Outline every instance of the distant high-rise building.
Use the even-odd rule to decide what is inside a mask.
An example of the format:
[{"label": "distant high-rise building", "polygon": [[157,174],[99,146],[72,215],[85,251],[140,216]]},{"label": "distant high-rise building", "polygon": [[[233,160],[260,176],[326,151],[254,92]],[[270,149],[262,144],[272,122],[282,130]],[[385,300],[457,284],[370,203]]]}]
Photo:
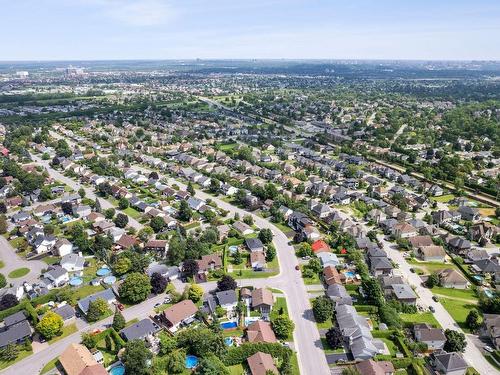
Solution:
[{"label": "distant high-rise building", "polygon": [[26,71],[18,71],[17,70],[16,75],[18,78],[22,78],[23,79],[28,77],[29,75],[30,74]]},{"label": "distant high-rise building", "polygon": [[83,75],[84,73],[84,72],[83,68],[74,67],[70,65],[71,66],[67,67],[65,71],[66,75],[71,76]]}]

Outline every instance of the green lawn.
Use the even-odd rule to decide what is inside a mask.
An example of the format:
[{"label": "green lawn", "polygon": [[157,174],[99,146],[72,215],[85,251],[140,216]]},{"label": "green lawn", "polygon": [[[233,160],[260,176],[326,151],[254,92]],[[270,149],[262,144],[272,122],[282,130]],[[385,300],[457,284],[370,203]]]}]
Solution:
[{"label": "green lawn", "polygon": [[439,323],[431,312],[427,312],[423,313],[407,314],[400,313],[399,315],[403,321],[404,322],[408,324],[421,323],[427,323],[432,325],[436,327],[441,327]]},{"label": "green lawn", "polygon": [[189,224],[183,225],[186,230],[192,229],[197,227],[200,226],[200,222],[196,221],[190,223]]},{"label": "green lawn", "polygon": [[321,323],[320,322],[316,322],[318,329],[328,329],[332,327],[333,327],[333,323],[331,319],[330,319],[326,321]]},{"label": "green lawn", "polygon": [[476,301],[479,299],[471,289],[457,289],[449,288],[435,287],[431,289],[434,294],[443,295],[452,298],[458,298],[467,300]]},{"label": "green lawn", "polygon": [[29,356],[33,353],[32,350],[27,351],[25,350],[20,350],[19,353],[18,357],[14,360],[12,361],[8,361],[0,360],[0,370],[6,368],[19,361]]},{"label": "green lawn", "polygon": [[46,256],[48,257],[44,257],[42,260],[49,265],[52,265],[60,261],[60,258],[55,256]]},{"label": "green lawn", "polygon": [[257,278],[265,278],[277,275],[279,272],[279,270],[272,272],[270,272],[254,271],[250,269],[245,269],[247,270],[239,270],[229,273],[232,277],[236,279]]},{"label": "green lawn", "polygon": [[5,265],[5,263],[4,262],[0,260],[0,269],[4,267]]},{"label": "green lawn", "polygon": [[18,278],[22,277],[26,275],[31,271],[29,270],[31,269],[23,267],[25,268],[21,268],[11,271],[8,275],[9,278]]},{"label": "green lawn", "polygon": [[73,294],[74,294],[76,299],[79,300],[91,294],[104,290],[105,289],[101,285],[97,286],[87,285],[83,285],[83,286],[72,288]]},{"label": "green lawn", "polygon": [[54,368],[55,368],[56,365],[58,361],[58,357],[55,358],[47,363],[42,369],[40,372],[40,375],[42,375],[48,372]]},{"label": "green lawn", "polygon": [[446,194],[448,195],[444,195],[436,197],[431,197],[431,200],[433,200],[437,202],[446,203],[447,203],[455,198],[456,197],[452,194]]},{"label": "green lawn", "polygon": [[467,303],[463,301],[455,300],[448,298],[440,298],[440,302],[443,306],[464,331],[469,332],[469,330],[465,324],[466,318],[470,310],[475,307],[475,305]]},{"label": "green lawn", "polygon": [[460,272],[457,266],[456,266],[452,263],[430,262],[422,262],[415,260],[409,260],[408,263],[418,268],[422,269],[425,273],[429,274],[431,273],[438,272],[444,269],[454,269]]},{"label": "green lawn", "polygon": [[141,213],[133,208],[131,207],[129,207],[121,211],[123,212],[129,216],[137,220],[138,219],[141,217]]},{"label": "green lawn", "polygon": [[51,344],[72,334],[78,331],[78,330],[75,323],[68,325],[63,327],[61,335],[55,337],[48,341],[49,344]]},{"label": "green lawn", "polygon": [[242,365],[240,364],[236,365],[227,367],[228,370],[230,375],[244,375],[245,373],[245,372]]}]

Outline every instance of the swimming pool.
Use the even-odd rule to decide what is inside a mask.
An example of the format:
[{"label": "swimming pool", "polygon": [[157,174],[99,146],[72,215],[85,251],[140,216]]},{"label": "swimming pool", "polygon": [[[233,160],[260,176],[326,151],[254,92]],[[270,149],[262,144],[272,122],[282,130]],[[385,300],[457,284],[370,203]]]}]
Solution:
[{"label": "swimming pool", "polygon": [[125,368],[123,364],[120,364],[110,369],[109,374],[112,375],[124,375],[125,371]]},{"label": "swimming pool", "polygon": [[195,368],[198,364],[198,360],[199,361],[197,357],[192,355],[187,355],[185,361],[185,366],[187,369],[191,369]]},{"label": "swimming pool", "polygon": [[220,327],[225,330],[228,329],[233,329],[237,327],[238,326],[237,322],[233,321],[230,321],[226,322],[220,323]]},{"label": "swimming pool", "polygon": [[83,283],[83,279],[80,277],[75,276],[70,279],[69,284],[73,286],[78,286],[82,284]]},{"label": "swimming pool", "polygon": [[225,345],[229,347],[233,346],[234,344],[234,340],[230,337],[226,337],[224,340]]},{"label": "swimming pool", "polygon": [[112,271],[108,268],[101,268],[95,273],[99,276],[106,276],[110,274],[111,272]]},{"label": "swimming pool", "polygon": [[351,271],[347,271],[344,273],[346,277],[353,278],[355,278],[355,273]]},{"label": "swimming pool", "polygon": [[246,327],[253,323],[254,322],[260,320],[260,318],[258,317],[245,317],[245,325]]},{"label": "swimming pool", "polygon": [[489,298],[493,298],[494,295],[490,289],[484,289],[484,291],[485,295]]}]

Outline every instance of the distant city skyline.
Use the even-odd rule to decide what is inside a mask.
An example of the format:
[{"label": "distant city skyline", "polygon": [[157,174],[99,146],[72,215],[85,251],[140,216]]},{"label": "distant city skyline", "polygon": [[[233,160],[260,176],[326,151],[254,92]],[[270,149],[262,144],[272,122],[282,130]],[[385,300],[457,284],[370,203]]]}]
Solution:
[{"label": "distant city skyline", "polygon": [[0,25],[0,61],[48,60],[207,59],[357,59],[408,60],[500,60],[500,2],[491,0],[466,1],[462,0],[421,1],[413,2],[390,0],[373,1],[301,0],[255,0],[248,2],[225,0],[186,0],[182,1],[158,0],[37,0],[15,1],[0,0],[3,16]]}]

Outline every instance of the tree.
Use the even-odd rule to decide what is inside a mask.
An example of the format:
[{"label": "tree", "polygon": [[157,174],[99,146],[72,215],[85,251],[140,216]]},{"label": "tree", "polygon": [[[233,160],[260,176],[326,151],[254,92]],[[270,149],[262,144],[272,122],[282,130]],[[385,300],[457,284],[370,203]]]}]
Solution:
[{"label": "tree", "polygon": [[36,326],[36,330],[45,338],[49,340],[56,336],[60,335],[62,333],[62,329],[64,322],[61,316],[51,311],[48,311]]},{"label": "tree", "polygon": [[153,230],[156,233],[161,232],[165,226],[166,225],[165,221],[162,217],[159,216],[153,217],[150,222],[150,226]]},{"label": "tree", "polygon": [[382,306],[384,304],[385,300],[380,285],[376,279],[370,278],[370,279],[362,281],[362,287],[368,299],[378,306]]},{"label": "tree", "polygon": [[315,318],[317,322],[322,323],[332,318],[333,314],[333,303],[331,299],[325,296],[314,298],[313,303],[313,311]]},{"label": "tree", "polygon": [[127,215],[122,213],[118,213],[115,218],[114,221],[115,225],[120,228],[124,228],[127,226],[129,219]]},{"label": "tree", "polygon": [[265,258],[267,262],[272,262],[276,256],[276,251],[275,247],[271,244],[269,244],[267,248]]},{"label": "tree", "polygon": [[444,346],[444,350],[448,352],[463,352],[467,344],[464,333],[459,332],[454,330],[446,329],[445,331],[446,341]]},{"label": "tree", "polygon": [[355,366],[348,366],[342,369],[342,375],[362,375],[359,371]]},{"label": "tree", "polygon": [[273,234],[271,230],[267,228],[263,228],[265,229],[261,229],[258,236],[262,243],[264,244],[268,244],[272,242],[273,238]]},{"label": "tree", "polygon": [[202,297],[204,292],[202,287],[196,284],[191,284],[188,290],[188,298],[191,300],[195,303],[199,301]]},{"label": "tree", "polygon": [[87,314],[87,320],[90,322],[94,322],[99,320],[103,317],[110,312],[108,304],[103,298],[98,298],[89,303]]},{"label": "tree", "polygon": [[182,350],[177,350],[172,352],[167,356],[166,361],[166,368],[168,372],[168,374],[179,374],[185,371],[185,358],[186,356],[184,351]]},{"label": "tree", "polygon": [[132,272],[128,276],[119,288],[119,293],[122,298],[134,304],[143,301],[148,297],[151,292],[152,287],[148,276],[145,274],[137,272]]},{"label": "tree", "polygon": [[96,212],[101,213],[102,211],[102,209],[100,201],[96,196],[95,205],[94,203],[94,208]]},{"label": "tree", "polygon": [[280,315],[272,320],[272,328],[276,335],[278,339],[285,339],[292,335],[295,326],[293,322],[286,316],[284,315]]},{"label": "tree", "polygon": [[61,204],[61,208],[64,214],[68,215],[72,215],[73,211],[73,206],[71,202],[64,202]]},{"label": "tree", "polygon": [[89,349],[92,349],[96,347],[99,339],[99,337],[95,334],[91,332],[83,332],[81,336],[82,340],[82,344]]},{"label": "tree", "polygon": [[6,205],[3,201],[1,202],[0,203],[0,213],[3,214],[7,213],[7,209]]},{"label": "tree", "polygon": [[159,176],[157,172],[156,171],[152,171],[152,173],[151,171],[148,177],[149,179],[158,180],[159,178]]},{"label": "tree", "polygon": [[188,201],[182,200],[180,203],[180,207],[178,212],[178,216],[181,221],[183,221],[187,222],[191,220],[192,215],[192,211],[187,202]]},{"label": "tree", "polygon": [[190,277],[194,276],[198,271],[199,270],[199,266],[197,261],[192,259],[187,259],[183,262],[182,267],[182,272],[183,272],[185,276]]},{"label": "tree", "polygon": [[122,357],[122,361],[125,367],[127,375],[150,375],[150,370],[148,366],[149,362],[152,358],[152,353],[146,346],[144,340],[135,339],[137,340],[132,340],[127,343],[124,353]]},{"label": "tree", "polygon": [[0,218],[0,234],[4,234],[7,233],[8,226],[7,221],[4,215],[1,215]]},{"label": "tree", "polygon": [[468,314],[466,319],[466,323],[469,328],[473,331],[475,331],[481,327],[482,321],[480,316],[477,310],[476,309],[472,309]]},{"label": "tree", "polygon": [[431,289],[436,286],[439,285],[440,281],[439,275],[437,273],[433,273],[429,275],[425,283],[427,287]]},{"label": "tree", "polygon": [[116,262],[113,266],[113,268],[114,272],[118,275],[122,275],[130,271],[132,264],[129,258],[128,258],[124,256],[120,256]]},{"label": "tree", "polygon": [[109,208],[105,210],[104,213],[105,218],[109,220],[113,219],[114,215],[115,217],[116,210],[113,208]]},{"label": "tree", "polygon": [[217,287],[219,291],[235,290],[237,287],[237,283],[234,278],[229,275],[224,275],[217,283]]},{"label": "tree", "polygon": [[187,189],[186,189],[189,194],[194,197],[195,195],[195,190],[192,183],[190,182],[192,181],[189,181],[187,187]]},{"label": "tree", "polygon": [[0,310],[4,310],[17,305],[19,303],[17,297],[14,295],[9,293],[4,295],[3,295],[0,300]]},{"label": "tree", "polygon": [[112,195],[112,188],[109,182],[103,182],[97,186],[97,192],[102,196],[106,198],[111,195]]},{"label": "tree", "polygon": [[306,242],[302,242],[304,243],[301,243],[297,252],[297,255],[300,257],[305,257],[309,256],[309,257],[314,255],[314,253],[312,249],[310,244]]},{"label": "tree", "polygon": [[149,226],[145,226],[139,230],[138,235],[139,239],[142,241],[146,242],[154,234],[154,230]]},{"label": "tree", "polygon": [[0,289],[5,287],[7,284],[7,283],[6,279],[4,275],[0,273]]},{"label": "tree", "polygon": [[18,357],[19,353],[19,347],[16,345],[11,343],[4,347],[4,348],[0,349],[0,359],[7,362],[12,361],[13,361]]},{"label": "tree", "polygon": [[169,243],[169,250],[167,253],[167,258],[168,264],[173,265],[179,265],[185,257],[186,253],[186,241],[182,239],[179,235],[174,235],[171,239]]},{"label": "tree", "polygon": [[254,224],[254,221],[252,216],[250,215],[245,215],[243,218],[243,222],[248,225],[251,226]]},{"label": "tree", "polygon": [[380,306],[379,307],[379,313],[381,321],[387,324],[389,327],[393,328],[398,329],[402,328],[402,321],[399,315],[397,310],[393,307],[385,303]]},{"label": "tree", "polygon": [[128,199],[124,198],[120,198],[118,204],[120,210],[124,210],[128,208],[129,207],[129,203]]},{"label": "tree", "polygon": [[151,276],[150,282],[152,288],[152,292],[156,294],[160,294],[164,292],[168,284],[168,282],[166,278],[159,273],[158,272],[154,272]]},{"label": "tree", "polygon": [[224,342],[224,339],[221,331],[215,331],[208,328],[198,327],[200,328],[189,328],[181,332],[177,335],[178,347],[186,348],[187,352],[200,357],[205,357],[208,355],[214,355],[221,357],[226,353],[227,347]]},{"label": "tree", "polygon": [[51,190],[49,186],[44,186],[40,191],[39,199],[42,201],[45,201],[53,199],[52,191]]},{"label": "tree", "polygon": [[84,188],[83,187],[79,189],[78,192],[78,193],[82,199],[85,198],[86,194],[86,192]]},{"label": "tree", "polygon": [[196,375],[230,375],[229,371],[221,360],[217,357],[213,355],[209,355],[209,356],[202,358],[195,372]]},{"label": "tree", "polygon": [[176,348],[177,348],[177,341],[175,337],[176,336],[170,336],[163,331],[158,334],[159,340],[159,353],[162,355],[166,355],[170,353]]},{"label": "tree", "polygon": [[326,340],[331,349],[336,349],[342,347],[343,342],[342,337],[343,337],[341,332],[339,328],[337,327],[332,327],[325,333]]},{"label": "tree", "polygon": [[113,319],[112,326],[116,331],[120,331],[121,329],[125,328],[126,323],[125,319],[119,309],[117,308],[115,311],[115,313]]}]

